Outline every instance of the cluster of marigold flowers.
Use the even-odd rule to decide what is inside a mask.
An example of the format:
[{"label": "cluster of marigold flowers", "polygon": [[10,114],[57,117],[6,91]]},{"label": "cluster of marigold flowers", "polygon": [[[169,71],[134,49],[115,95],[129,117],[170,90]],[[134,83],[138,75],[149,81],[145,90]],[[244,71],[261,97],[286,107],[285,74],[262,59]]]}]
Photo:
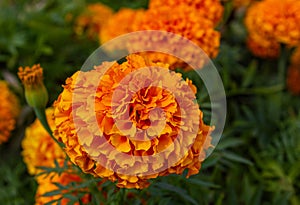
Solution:
[{"label": "cluster of marigold flowers", "polygon": [[[198,173],[205,155],[204,151],[210,147],[211,140],[210,133],[213,128],[203,123],[203,112],[197,107],[196,111],[192,109],[197,89],[190,80],[182,81],[181,75],[172,71],[174,68],[187,66],[176,57],[165,54],[150,52],[129,55],[124,63],[108,62],[96,66],[91,70],[87,72],[78,71],[66,80],[63,90],[51,108],[46,109],[47,120],[52,131],[55,139],[64,145],[63,149],[54,141],[38,119],[26,129],[25,136],[22,144],[23,150],[22,154],[29,173],[35,176],[38,184],[36,195],[36,204],[44,204],[62,197],[63,193],[53,196],[44,196],[44,194],[57,188],[56,183],[64,185],[75,181],[79,183],[83,180],[80,176],[72,172],[72,164],[78,167],[84,172],[116,183],[118,187],[143,189],[148,186],[150,179],[175,173],[182,174],[184,170],[188,170],[188,176]],[[220,44],[220,33],[216,28],[220,22],[223,14],[223,8],[219,0],[168,0],[164,1],[156,0],[150,0],[148,9],[137,9],[123,8],[116,12],[101,4],[90,4],[76,22],[75,31],[78,35],[85,33],[91,38],[98,38],[101,44],[127,33],[145,30],[161,30],[177,34],[190,40],[203,49],[208,56],[213,58],[217,56]],[[128,127],[128,122],[121,124],[127,131],[137,133],[138,129],[145,130],[150,127],[148,118],[159,124],[162,117],[159,112],[153,116],[148,115],[151,111],[160,108],[165,112],[167,124],[160,134],[152,130],[157,136],[149,141],[141,141],[128,138],[123,132],[119,130],[113,118],[112,109],[124,110],[126,106],[125,100],[133,91],[130,86],[122,88],[119,106],[115,106],[112,99],[118,83],[129,74],[143,67],[155,67],[153,73],[145,73],[141,83],[138,78],[131,78],[131,85],[138,85],[149,80],[153,80],[159,82],[164,79],[173,80],[173,86],[172,91],[176,92],[176,86],[194,91],[192,96],[187,92],[181,93],[185,100],[185,104],[191,107],[190,111],[194,113],[199,121],[195,122],[188,121],[191,127],[197,124],[197,134],[189,149],[176,163],[164,170],[155,172],[150,175],[136,175],[120,173],[104,165],[113,164],[117,166],[125,165],[138,173],[141,166],[138,162],[117,156],[115,152],[111,152],[107,147],[111,146],[116,150],[131,156],[147,156],[158,153],[173,144],[181,128],[179,106],[172,93],[161,88],[149,86],[134,94],[130,100],[130,119],[137,128]],[[277,57],[280,53],[280,43],[290,47],[295,47],[300,44],[299,14],[300,4],[298,0],[265,0],[261,1],[247,0],[235,0],[234,6],[248,6],[245,18],[245,23],[249,34],[247,42],[249,48],[255,56],[271,58]],[[48,98],[42,80],[42,69],[38,64],[31,67],[20,68],[19,76],[24,85],[26,98],[30,106],[37,107],[41,104],[45,105]],[[2,91],[0,109],[2,113],[0,120],[0,143],[7,141],[10,134],[16,124],[16,119],[19,112],[19,106],[17,98],[10,90],[6,82],[0,81],[0,87]],[[294,52],[289,68],[287,84],[292,93],[300,94],[299,80],[300,76],[300,48]],[[71,160],[68,164],[70,168],[60,175],[55,173],[49,176],[38,175],[43,171],[40,167],[55,167],[55,160],[60,164],[64,163],[67,157]],[[97,76],[107,65],[111,65],[98,85]],[[92,196],[87,194],[82,197],[82,202],[88,204]],[[91,101],[95,108],[92,113],[87,105],[86,100]],[[161,165],[173,157],[172,153],[162,159]],[[154,171],[159,169],[159,165],[152,165],[147,168]],[[95,114],[96,124],[89,123]],[[68,204],[68,199],[62,199],[61,204]],[[100,153],[96,149],[104,149],[107,153]],[[86,92],[95,89],[96,93]],[[77,101],[73,102],[75,94]]]},{"label": "cluster of marigold flowers", "polygon": [[[128,138],[123,132],[119,130],[113,118],[112,109],[124,110],[127,105],[124,100],[133,92],[131,86],[141,85],[139,78],[131,78],[131,85],[123,88],[120,94],[120,102],[118,106],[113,104],[113,94],[116,90],[116,85],[129,74],[143,67],[155,67],[153,73],[145,73],[142,81],[153,80],[159,82],[164,79],[173,80],[172,91],[176,92],[177,86],[194,92],[192,96],[187,92],[181,93],[185,100],[185,104],[192,107],[197,89],[190,80],[182,81],[181,75],[171,70],[186,65],[174,56],[158,53],[139,53],[128,56],[124,63],[108,62],[98,65],[88,72],[78,71],[66,80],[63,90],[51,108],[46,109],[47,120],[55,139],[64,144],[64,150],[54,141],[38,119],[26,129],[25,136],[22,145],[23,150],[22,155],[30,174],[36,177],[38,188],[36,194],[36,204],[44,204],[62,197],[63,193],[53,196],[44,196],[44,194],[57,188],[56,183],[66,185],[74,181],[80,183],[83,179],[78,175],[72,172],[72,165],[76,165],[85,173],[115,182],[118,187],[143,189],[149,185],[149,179],[176,173],[181,175],[184,170],[188,170],[188,176],[198,173],[205,155],[204,150],[208,149],[211,145],[210,133],[213,128],[203,123],[203,113],[197,106],[197,110],[190,109],[196,116],[197,122],[186,121],[192,125],[197,124],[198,132],[188,151],[174,164],[166,169],[149,175],[142,176],[120,173],[105,166],[110,163],[118,166],[125,165],[138,173],[140,168],[139,162],[119,157],[114,153],[106,148],[111,146],[117,150],[130,156],[146,156],[158,153],[173,144],[181,128],[181,119],[179,106],[172,93],[161,88],[148,86],[133,95],[128,106],[130,107],[130,118],[137,128],[127,127],[128,122],[121,125],[130,132],[137,133],[137,129],[146,130],[149,126],[150,111],[160,108],[165,112],[167,123],[161,133],[151,130],[157,137],[147,141],[140,141]],[[148,9],[137,9],[123,8],[116,12],[101,4],[90,4],[76,22],[75,31],[79,36],[85,32],[91,38],[98,38],[101,44],[127,33],[145,30],[161,30],[177,34],[190,40],[203,49],[209,57],[214,58],[218,55],[221,34],[216,28],[223,15],[223,8],[219,0],[150,0]],[[300,0],[265,0],[261,1],[247,0],[235,0],[234,6],[248,6],[245,18],[245,24],[249,33],[247,41],[247,45],[254,55],[265,58],[277,58],[280,54],[280,43],[290,48],[300,46]],[[20,107],[18,100],[5,81],[0,81],[1,98],[0,111],[0,143],[6,142],[15,126]],[[31,106],[39,108],[41,104],[45,105],[48,98],[42,79],[42,69],[38,64],[31,67],[20,68],[19,77],[23,81],[27,101]],[[290,91],[295,94],[300,94],[300,48],[294,51],[289,67],[287,85]],[[70,160],[68,164],[70,168],[60,175],[56,173],[48,176],[39,175],[42,171],[41,167],[55,167],[55,161],[62,165],[68,156]],[[98,85],[97,76],[107,65],[111,65]],[[89,204],[91,197],[88,193],[82,196],[82,203]],[[159,124],[162,117],[159,112],[150,118]],[[87,99],[91,101],[95,108],[92,113],[86,103]],[[152,165],[147,168],[154,171],[159,169],[159,165]],[[96,115],[96,124],[90,124],[92,115]],[[163,157],[164,163],[175,154]],[[68,204],[68,199],[62,199],[61,204]],[[99,153],[96,149],[104,149],[106,153]],[[95,89],[96,93],[86,92]],[[78,101],[74,102],[74,94]]]},{"label": "cluster of marigold flowers", "polygon": [[[89,72],[83,72],[79,71],[66,80],[63,91],[53,105],[45,111],[48,124],[53,136],[44,128],[45,124],[37,119],[26,129],[25,136],[22,142],[22,154],[29,173],[35,177],[38,184],[36,195],[36,204],[45,204],[56,200],[63,204],[67,204],[69,200],[62,197],[65,192],[55,195],[47,195],[46,193],[56,190],[59,184],[66,186],[71,182],[80,182],[85,179],[73,172],[72,166],[77,166],[85,173],[115,182],[118,187],[143,189],[149,185],[149,179],[176,173],[181,175],[184,170],[188,170],[188,176],[198,173],[205,156],[205,150],[211,146],[210,132],[213,128],[203,123],[203,113],[195,102],[196,87],[190,80],[182,81],[181,75],[172,71],[173,67],[182,63],[172,56],[152,53],[150,54],[140,53],[127,56],[127,61],[121,64],[114,62],[108,62],[97,66]],[[76,22],[75,31],[79,36],[85,31],[90,38],[98,37],[102,44],[120,35],[139,30],[162,30],[175,33],[189,39],[202,48],[211,57],[217,57],[220,41],[220,32],[215,29],[223,14],[223,8],[219,0],[197,1],[187,0],[183,1],[169,0],[164,2],[152,0],[147,10],[140,9],[136,10],[124,8],[116,12],[101,4],[90,4]],[[159,82],[163,79],[174,79],[173,91],[176,92],[177,86],[187,90],[180,95],[185,95],[185,105],[197,108],[188,110],[199,120],[185,119],[197,132],[194,140],[185,143],[191,143],[191,147],[177,161],[167,168],[146,176],[129,175],[108,169],[105,165],[96,160],[97,157],[120,166],[125,163],[132,166],[132,170],[138,173],[140,165],[128,159],[119,158],[110,153],[105,156],[93,156],[89,150],[99,148],[98,136],[92,132],[99,128],[103,139],[117,150],[130,156],[145,156],[158,153],[168,147],[172,146],[181,127],[180,119],[185,117],[180,115],[180,108],[172,93],[161,88],[149,86],[135,94],[130,104],[130,109],[135,111],[130,114],[131,118],[137,129],[146,130],[149,126],[149,113],[157,108],[162,109],[165,113],[167,122],[165,128],[159,134],[157,130],[147,131],[157,136],[151,140],[143,141],[128,139],[126,135],[117,129],[111,114],[106,111],[113,108],[112,95],[115,90],[115,85],[129,73],[148,66],[155,67],[155,71],[152,75],[143,77]],[[48,99],[48,95],[43,82],[43,70],[39,64],[31,67],[20,68],[18,75],[24,86],[27,103],[36,110],[44,110]],[[18,100],[10,90],[5,82],[0,82],[2,92],[1,116],[0,143],[6,141],[14,128],[19,110]],[[92,94],[88,92],[81,92],[81,88],[95,86],[98,97],[95,103],[96,124],[89,124],[87,119],[90,114],[84,101],[79,107],[74,107],[73,95],[77,93],[82,100],[90,99]],[[41,174],[45,167],[53,168],[58,164],[63,164],[69,158],[68,168],[61,174],[55,173],[48,175]],[[106,64],[112,65],[99,85],[93,85],[96,81],[95,77]],[[86,205],[91,201],[91,194],[86,194],[81,197],[81,201]],[[82,126],[80,131],[76,130],[74,117],[80,118]],[[162,159],[161,166],[176,155],[175,151]],[[160,123],[161,117],[159,113],[155,113],[151,118],[155,123]],[[154,171],[159,169],[160,163],[147,167]],[[186,125],[184,133],[188,136],[189,130],[189,124]],[[129,87],[124,87],[124,92],[132,92]],[[142,83],[134,78],[131,83]],[[85,79],[90,81],[80,81],[79,75]],[[79,135],[84,136],[85,142],[81,141]],[[174,150],[179,149],[180,145],[176,144]],[[56,140],[63,144],[63,148],[58,144]],[[192,95],[187,91],[192,89]],[[121,104],[120,109],[126,105]]]},{"label": "cluster of marigold flowers", "polygon": [[[97,30],[100,43],[102,44],[121,35],[136,31],[151,30],[158,30],[170,32],[177,34],[190,40],[200,47],[209,57],[214,58],[217,56],[220,44],[220,33],[215,27],[220,23],[223,13],[223,7],[221,4],[220,0],[169,0],[165,1],[153,0],[149,1],[148,9],[138,9],[122,8],[118,11],[110,15],[106,6],[99,4],[89,6],[86,12],[78,18],[76,30],[82,30],[86,28],[88,32]],[[173,69],[179,65],[183,68],[189,68],[176,57],[160,53],[153,53],[142,54],[154,62],[162,62],[170,64],[170,68]],[[95,23],[95,18],[102,19]],[[95,14],[89,18],[89,14]]]}]

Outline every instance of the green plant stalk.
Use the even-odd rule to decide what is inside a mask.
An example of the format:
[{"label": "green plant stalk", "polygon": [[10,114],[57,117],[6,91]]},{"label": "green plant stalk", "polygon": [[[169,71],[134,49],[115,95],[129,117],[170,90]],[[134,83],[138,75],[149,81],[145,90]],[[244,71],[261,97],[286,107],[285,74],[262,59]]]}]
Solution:
[{"label": "green plant stalk", "polygon": [[53,135],[53,133],[48,123],[46,116],[45,109],[42,109],[35,107],[33,108],[37,118],[38,118],[45,129],[53,140],[63,149],[64,147],[63,143],[59,142]]},{"label": "green plant stalk", "polygon": [[285,87],[283,87],[285,90],[286,84],[286,80],[287,68],[287,64],[289,55],[289,51],[286,47],[286,46],[282,44],[281,47],[280,52],[280,56],[278,60],[278,79],[280,83]]}]

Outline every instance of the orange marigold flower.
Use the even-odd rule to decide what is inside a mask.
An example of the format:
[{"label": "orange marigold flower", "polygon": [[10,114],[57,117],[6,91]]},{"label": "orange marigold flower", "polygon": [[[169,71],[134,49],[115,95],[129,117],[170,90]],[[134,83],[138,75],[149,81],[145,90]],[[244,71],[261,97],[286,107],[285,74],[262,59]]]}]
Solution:
[{"label": "orange marigold flower", "polygon": [[44,109],[48,101],[48,93],[44,85],[43,80],[43,70],[40,66],[39,64],[35,65],[31,66],[33,67],[28,67],[28,66],[24,68],[19,66],[19,70],[18,75],[24,86],[25,90],[25,95],[27,103],[32,107],[37,108]]},{"label": "orange marigold flower", "polygon": [[280,50],[280,44],[276,41],[272,39],[265,39],[260,36],[256,34],[251,34],[253,35],[249,35],[247,39],[247,45],[250,50],[255,56],[263,58],[276,58],[279,56]]},{"label": "orange marigold flower", "polygon": [[82,35],[85,30],[86,30],[87,34],[90,38],[94,38],[98,36],[98,34],[102,29],[102,28],[107,22],[109,18],[113,15],[113,10],[108,7],[100,3],[95,3],[93,4],[89,4],[83,13],[77,19],[75,25],[75,31],[78,35]]},{"label": "orange marigold flower", "polygon": [[[219,50],[220,42],[220,33],[214,29],[214,25],[211,21],[200,16],[195,8],[180,4],[180,5],[171,9],[165,6],[154,9],[147,10],[142,17],[133,22],[133,26],[135,31],[144,30],[160,30],[169,32],[177,34],[190,40],[200,47],[209,57],[214,58],[217,56]],[[182,65],[182,62],[177,58],[160,53],[156,53],[151,55],[146,56],[155,62],[158,61],[170,64],[170,68],[174,68],[176,64]],[[146,46],[142,44],[147,44],[152,41],[156,40],[160,40],[159,36],[156,38],[154,37],[150,39],[141,39],[141,48]],[[173,49],[178,49],[175,45]],[[176,45],[177,41],[172,44]]]},{"label": "orange marigold flower", "polygon": [[[23,150],[22,152],[23,160],[27,166],[29,174],[36,175],[41,171],[36,167],[40,166],[53,167],[55,160],[61,160],[65,159],[65,154],[63,150],[59,146],[49,135],[42,125],[38,119],[36,119],[33,124],[26,128],[25,136],[22,142],[22,146]],[[53,119],[53,112],[54,112],[53,108],[48,108],[46,111],[47,119],[50,127],[54,129],[55,125]]]},{"label": "orange marigold flower", "polygon": [[290,92],[295,95],[300,95],[300,82],[299,84],[300,78],[300,66],[298,65],[291,65],[288,70],[287,79],[287,87]]},{"label": "orange marigold flower", "polygon": [[19,106],[19,102],[16,96],[10,90],[8,84],[4,81],[0,81],[0,88],[1,92],[0,99],[1,102],[0,107],[0,144],[7,141],[9,138],[12,130],[15,128],[16,120],[20,110]]},{"label": "orange marigold flower", "polygon": [[[52,196],[42,196],[45,194],[49,192],[54,191],[60,189],[53,183],[58,183],[63,186],[67,186],[70,183],[79,182],[79,183],[83,180],[77,175],[72,173],[64,172],[60,175],[56,174],[52,174],[46,177],[42,175],[37,178],[39,178],[38,183],[38,187],[36,192],[35,201],[35,205],[43,205],[53,200],[57,200],[61,198],[63,199],[60,202],[61,205],[67,205],[69,201],[70,200],[66,198],[62,198],[63,194],[67,192],[67,190],[66,190],[62,191],[62,193]],[[82,203],[85,204],[89,204],[91,201],[91,195],[89,194],[85,194],[81,199]],[[75,190],[72,194],[76,195],[76,191],[78,191],[79,190]],[[77,202],[76,201],[75,205],[79,205],[81,203]],[[55,204],[59,204],[57,203],[52,203]]]},{"label": "orange marigold flower", "polygon": [[[118,182],[116,186],[130,188],[143,188],[149,185],[148,179],[164,176],[173,173],[181,174],[185,169],[189,169],[188,176],[198,173],[205,154],[203,150],[210,146],[210,139],[209,135],[211,128],[203,123],[201,111],[195,101],[196,88],[189,80],[183,82],[179,73],[170,72],[167,65],[160,63],[154,63],[136,54],[127,56],[127,61],[120,64],[113,62],[106,62],[87,72],[77,72],[67,80],[63,90],[54,105],[55,109],[55,119],[56,129],[54,133],[66,146],[65,150],[72,162],[79,166],[82,170],[95,176]],[[159,154],[167,148],[171,149],[170,153],[162,156],[157,162],[142,166],[142,161],[132,158],[138,156],[142,157]],[[181,108],[175,98],[176,94],[182,96],[182,104],[186,106],[185,113],[181,113]],[[176,160],[177,155],[182,152],[181,147],[185,144],[191,144],[191,147]],[[150,169],[150,174],[135,175],[122,173],[122,171],[136,173],[147,173]],[[194,141],[190,137],[190,132],[196,128],[196,135]],[[155,82],[161,85],[160,87],[146,85],[149,82]],[[184,136],[180,145],[177,139],[177,135]],[[99,84],[94,83],[99,81],[99,74],[104,74]],[[106,73],[102,73],[105,66],[110,66]],[[153,69],[144,71],[144,67],[150,67]],[[162,87],[168,85],[168,91]],[[192,94],[188,94],[188,90],[192,90]],[[126,85],[120,85],[121,80]],[[89,106],[90,102],[94,110]],[[187,118],[190,114],[193,118]],[[111,164],[114,169],[110,169]],[[138,139],[132,137],[139,137]]]},{"label": "orange marigold flower", "polygon": [[220,2],[220,0],[167,0],[163,1],[159,0],[150,0],[149,4],[149,8],[154,10],[158,9],[163,6],[169,7],[167,9],[173,14],[177,14],[171,10],[175,9],[179,6],[184,5],[194,8],[197,10],[197,14],[198,16],[202,16],[203,18],[211,20],[215,25],[219,22],[222,17],[223,13],[223,7]]},{"label": "orange marigold flower", "polygon": [[300,44],[300,0],[265,0],[259,2],[253,3],[249,8],[246,14],[245,23],[250,34],[255,33],[259,35],[263,38],[273,39],[281,43],[293,46]]},{"label": "orange marigold flower", "polygon": [[140,18],[141,14],[145,11],[141,9],[136,10],[128,8],[124,8],[119,10],[119,11],[109,18],[108,22],[102,28],[99,35],[100,39],[100,41],[102,44],[118,36],[129,33],[133,31],[132,25],[132,21],[135,19]]}]

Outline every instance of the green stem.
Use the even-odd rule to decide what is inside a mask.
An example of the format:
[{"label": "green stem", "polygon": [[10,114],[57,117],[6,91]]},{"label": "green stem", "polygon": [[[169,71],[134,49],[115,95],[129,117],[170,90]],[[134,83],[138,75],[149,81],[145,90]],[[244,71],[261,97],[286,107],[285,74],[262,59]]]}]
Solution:
[{"label": "green stem", "polygon": [[285,45],[281,45],[280,56],[278,60],[278,79],[281,84],[284,85],[284,89],[286,86],[286,81],[287,65],[289,55],[289,51],[286,47]]},{"label": "green stem", "polygon": [[63,149],[64,146],[63,143],[59,142],[53,135],[53,133],[48,123],[45,111],[45,109],[43,109],[33,108],[37,118],[38,118],[45,129],[54,141]]}]

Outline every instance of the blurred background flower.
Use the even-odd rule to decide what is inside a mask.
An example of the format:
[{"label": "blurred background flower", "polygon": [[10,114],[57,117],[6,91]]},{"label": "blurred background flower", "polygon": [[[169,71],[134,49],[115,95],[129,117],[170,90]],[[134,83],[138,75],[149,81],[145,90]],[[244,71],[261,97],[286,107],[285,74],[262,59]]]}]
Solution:
[{"label": "blurred background flower", "polygon": [[1,102],[0,107],[0,113],[1,111],[0,118],[0,144],[1,144],[7,141],[11,134],[12,130],[14,130],[16,124],[16,120],[20,111],[20,108],[19,101],[16,96],[10,89],[8,83],[2,80],[1,82],[0,80],[0,88],[1,92],[0,99]]},{"label": "blurred background flower", "polygon": [[89,4],[82,14],[78,17],[77,17],[75,25],[75,33],[78,35],[82,35],[84,31],[88,37],[93,38],[97,38],[98,34],[102,29],[102,28],[107,22],[111,17],[113,14],[113,10],[109,7],[103,4],[99,3],[95,3],[93,4]]},{"label": "blurred background flower", "polygon": [[292,46],[299,45],[300,41],[300,25],[296,22],[299,22],[300,18],[300,2],[297,0],[263,0],[265,1],[256,2],[251,5],[248,9],[245,19],[245,23],[249,32],[250,36],[253,34],[265,39],[273,39],[278,42]]}]

